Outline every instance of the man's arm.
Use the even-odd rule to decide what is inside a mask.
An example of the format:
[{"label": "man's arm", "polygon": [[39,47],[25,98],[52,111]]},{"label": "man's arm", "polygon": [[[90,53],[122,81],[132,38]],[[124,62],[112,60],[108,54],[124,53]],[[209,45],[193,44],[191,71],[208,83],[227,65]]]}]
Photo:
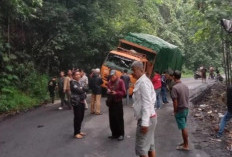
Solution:
[{"label": "man's arm", "polygon": [[173,102],[174,114],[178,113],[177,112],[177,103],[178,105],[177,99],[173,99]]},{"label": "man's arm", "polygon": [[141,83],[141,85],[139,85],[143,88],[141,88],[142,98],[142,115],[141,132],[144,134],[146,134],[148,131],[150,120],[151,113],[150,110],[150,105],[154,103],[153,101],[152,103],[152,97],[151,99],[150,92],[152,92],[148,89],[151,88],[145,83]]},{"label": "man's arm", "polygon": [[173,88],[171,93],[172,97],[173,103],[174,114],[177,113],[177,108],[178,104],[177,97],[178,97],[176,88]]},{"label": "man's arm", "polygon": [[63,87],[63,91],[66,92],[67,86],[67,77],[65,77],[64,80],[63,85],[64,83]]}]

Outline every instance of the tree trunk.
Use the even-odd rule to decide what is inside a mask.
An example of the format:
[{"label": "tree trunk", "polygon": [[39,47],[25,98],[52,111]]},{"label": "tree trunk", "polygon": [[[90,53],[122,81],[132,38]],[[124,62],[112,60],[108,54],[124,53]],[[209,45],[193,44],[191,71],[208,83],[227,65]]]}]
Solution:
[{"label": "tree trunk", "polygon": [[10,55],[10,19],[8,14],[8,25],[7,30],[8,28],[7,33],[7,40],[9,45],[8,48],[8,55]]}]

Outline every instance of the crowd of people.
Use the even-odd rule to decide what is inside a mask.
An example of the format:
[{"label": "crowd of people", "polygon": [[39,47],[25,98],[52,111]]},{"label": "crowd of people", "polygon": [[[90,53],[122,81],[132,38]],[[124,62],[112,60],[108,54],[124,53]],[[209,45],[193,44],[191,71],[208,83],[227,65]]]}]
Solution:
[{"label": "crowd of people", "polygon": [[202,83],[206,83],[207,73],[207,72],[209,73],[208,78],[208,79],[213,80],[219,81],[221,82],[223,81],[223,77],[221,75],[219,70],[218,69],[217,67],[215,70],[215,68],[211,66],[208,69],[204,66],[202,66],[195,72],[194,77],[196,79],[200,78],[202,79]]},{"label": "crowd of people", "polygon": [[[133,107],[137,121],[136,138],[135,149],[136,147],[136,154],[141,157],[147,157],[145,156],[154,157],[155,155],[155,130],[157,122],[157,115],[156,110],[160,109],[163,103],[169,103],[167,97],[167,91],[169,91],[173,101],[174,113],[178,128],[182,131],[183,143],[177,146],[177,150],[189,150],[188,141],[188,135],[186,126],[188,111],[188,99],[189,95],[188,88],[180,80],[182,74],[178,71],[169,70],[160,75],[158,71],[156,71],[152,80],[145,73],[142,62],[136,61],[132,63],[132,76],[137,80],[134,85],[133,94]],[[103,81],[100,74],[100,69],[97,68],[92,70],[88,78],[82,69],[76,70],[68,70],[66,77],[62,70],[58,79],[55,77],[49,81],[48,86],[52,103],[54,103],[55,93],[55,89],[58,88],[58,91],[61,102],[60,110],[64,109],[66,105],[68,109],[73,109],[74,117],[74,138],[81,139],[87,134],[81,131],[81,125],[84,118],[85,110],[88,108],[86,92],[91,91],[91,102],[90,113],[96,115],[102,115],[101,108],[101,98]],[[109,74],[107,86],[107,95],[106,104],[109,110],[109,123],[111,134],[108,138],[120,141],[124,140],[124,126],[123,99],[124,95],[126,98],[126,104],[129,104],[129,95],[130,77],[127,73],[127,70],[124,71],[121,77],[119,77],[116,70],[111,70]]]}]

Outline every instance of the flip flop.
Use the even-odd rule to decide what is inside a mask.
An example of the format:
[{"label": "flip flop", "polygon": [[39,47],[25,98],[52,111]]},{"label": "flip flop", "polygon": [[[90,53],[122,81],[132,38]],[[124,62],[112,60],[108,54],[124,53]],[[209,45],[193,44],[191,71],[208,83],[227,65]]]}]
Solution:
[{"label": "flip flop", "polygon": [[75,138],[80,139],[84,138],[83,137],[81,134],[77,134],[76,136],[75,134]]},{"label": "flip flop", "polygon": [[182,145],[180,145],[176,147],[176,150],[189,151],[189,148],[186,148]]},{"label": "flip flop", "polygon": [[185,143],[182,143],[178,144],[178,146],[183,146],[184,144]]},{"label": "flip flop", "polygon": [[86,136],[86,133],[82,132],[78,133],[83,136]]}]

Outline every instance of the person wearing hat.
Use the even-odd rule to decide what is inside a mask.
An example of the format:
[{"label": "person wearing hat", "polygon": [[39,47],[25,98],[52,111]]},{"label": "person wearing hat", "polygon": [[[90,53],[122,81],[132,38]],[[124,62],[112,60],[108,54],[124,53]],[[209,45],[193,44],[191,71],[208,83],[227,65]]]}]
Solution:
[{"label": "person wearing hat", "polygon": [[117,139],[121,142],[124,138],[124,127],[123,108],[122,99],[123,97],[126,93],[124,82],[124,81],[117,76],[115,70],[111,70],[110,75],[111,76],[108,84],[107,91],[108,96],[107,99],[107,105],[109,108],[109,122],[112,135],[108,137],[112,139]]}]

